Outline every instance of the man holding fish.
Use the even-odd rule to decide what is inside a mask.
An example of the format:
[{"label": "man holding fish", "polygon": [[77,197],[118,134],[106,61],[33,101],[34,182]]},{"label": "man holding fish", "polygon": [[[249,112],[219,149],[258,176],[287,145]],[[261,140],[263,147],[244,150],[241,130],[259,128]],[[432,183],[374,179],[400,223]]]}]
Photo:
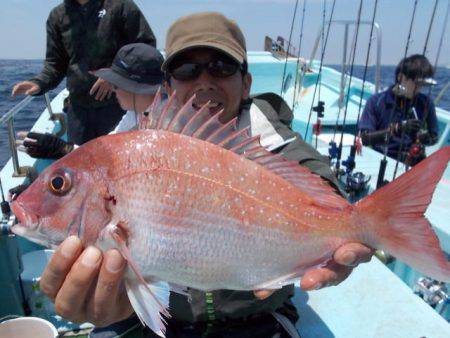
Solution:
[{"label": "man holding fish", "polygon": [[[169,30],[166,41],[167,58],[163,66],[166,76],[166,89],[169,94],[176,92],[176,100],[182,106],[194,96],[192,106],[196,111],[206,104],[212,114],[222,111],[221,122],[225,123],[239,115],[239,129],[250,125],[252,135],[261,134],[261,144],[268,149],[279,153],[308,167],[333,183],[333,176],[329,169],[328,164],[284,125],[269,116],[273,111],[262,109],[249,96],[252,79],[247,70],[247,63],[245,41],[241,31],[235,23],[216,13],[200,13],[179,19]],[[132,316],[133,310],[123,284],[126,262],[119,251],[112,249],[103,253],[93,245],[84,249],[80,238],[71,236],[59,246],[41,279],[41,288],[55,303],[56,310],[64,317],[76,322],[90,321],[101,328]],[[288,285],[277,291],[269,290],[242,291],[220,290],[205,292],[189,289],[189,298],[179,293],[171,293],[170,313],[172,317],[169,321],[167,337],[184,336],[188,334],[200,335],[209,332],[216,336],[223,335],[241,337],[249,333],[253,337],[287,337],[296,334],[293,324],[297,319],[296,309],[289,300],[293,293],[293,287]],[[331,261],[324,265],[306,272],[301,281],[301,286],[305,291],[338,284],[349,275],[353,267],[371,259],[372,249],[357,243],[347,243],[336,250]]]}]

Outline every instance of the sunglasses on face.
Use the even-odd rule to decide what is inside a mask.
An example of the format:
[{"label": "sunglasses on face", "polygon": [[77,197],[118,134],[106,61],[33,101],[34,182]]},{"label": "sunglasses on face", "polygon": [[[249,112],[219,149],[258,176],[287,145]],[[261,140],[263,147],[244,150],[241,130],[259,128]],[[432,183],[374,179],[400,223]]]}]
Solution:
[{"label": "sunglasses on face", "polygon": [[217,78],[226,78],[231,76],[235,74],[238,70],[242,70],[242,66],[235,62],[231,60],[216,59],[205,63],[187,62],[177,63],[170,67],[168,71],[170,75],[175,79],[181,81],[186,81],[193,80],[199,77],[204,69],[210,76]]}]

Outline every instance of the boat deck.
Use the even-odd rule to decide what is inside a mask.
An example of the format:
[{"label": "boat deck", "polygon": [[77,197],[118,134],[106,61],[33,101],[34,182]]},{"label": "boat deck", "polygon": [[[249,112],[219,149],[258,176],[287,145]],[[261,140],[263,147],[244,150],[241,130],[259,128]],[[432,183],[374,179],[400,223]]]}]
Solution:
[{"label": "boat deck", "polygon": [[[297,325],[302,337],[321,338],[335,337],[339,338],[358,337],[384,337],[388,338],[399,337],[412,337],[445,338],[450,337],[450,324],[411,291],[407,285],[386,266],[374,257],[370,263],[360,265],[345,282],[338,286],[310,292],[304,292],[297,288],[294,301],[299,310],[300,318]],[[450,253],[450,210],[448,202],[450,198],[450,169],[448,168],[437,190],[432,204],[426,213],[441,240],[445,250]],[[357,158],[355,171],[361,171],[372,176],[370,184],[374,188],[381,154],[365,148],[362,156]],[[251,69],[257,69],[267,63],[276,64],[277,71],[282,71],[283,62],[276,63],[270,53],[255,53],[250,55]],[[13,169],[11,159],[0,173],[5,191],[22,183],[25,179],[12,177]],[[59,126],[49,120],[49,113],[45,110],[32,129],[42,132],[52,132],[58,130]],[[19,153],[19,161],[21,165],[33,166],[40,170],[46,167],[49,162],[42,160],[36,161],[23,153]],[[60,112],[67,92],[63,90],[52,102],[53,111]],[[21,254],[39,248],[23,239],[18,239]],[[319,145],[319,149],[323,154],[328,152],[325,138]],[[254,91],[273,91],[270,86],[281,88],[276,84],[271,83],[268,90],[261,86]],[[389,162],[386,178],[392,177],[393,164]],[[348,155],[348,147],[344,147],[343,159]],[[253,77],[258,78],[258,74]]]}]

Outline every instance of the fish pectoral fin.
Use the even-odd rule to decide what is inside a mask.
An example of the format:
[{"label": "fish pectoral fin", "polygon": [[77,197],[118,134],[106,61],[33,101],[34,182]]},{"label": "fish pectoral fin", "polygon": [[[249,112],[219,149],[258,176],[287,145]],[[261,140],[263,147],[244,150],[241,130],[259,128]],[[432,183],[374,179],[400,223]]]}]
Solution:
[{"label": "fish pectoral fin", "polygon": [[146,281],[141,273],[130,252],[125,238],[123,238],[123,232],[115,231],[112,236],[117,245],[119,250],[128,263],[129,272],[125,282],[128,297],[133,308],[141,321],[155,332],[159,336],[164,337],[167,323],[164,317],[171,318],[168,310],[170,293],[168,283],[161,281]]},{"label": "fish pectoral fin", "polygon": [[140,279],[132,278],[125,278],[125,284],[128,297],[132,306],[142,323],[147,326],[156,334],[161,337],[165,337],[166,327],[167,323],[165,318],[170,318],[170,315],[167,309],[169,304],[169,296],[170,294],[168,284],[165,282],[151,283],[144,283],[139,280]]}]

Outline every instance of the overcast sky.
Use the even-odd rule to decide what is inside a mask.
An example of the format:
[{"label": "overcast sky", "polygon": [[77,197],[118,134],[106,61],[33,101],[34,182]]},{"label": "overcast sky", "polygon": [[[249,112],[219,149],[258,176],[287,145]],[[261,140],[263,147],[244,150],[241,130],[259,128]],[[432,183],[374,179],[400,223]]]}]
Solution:
[{"label": "overcast sky", "polygon": [[[198,11],[211,10],[222,12],[228,17],[237,21],[247,38],[248,50],[262,50],[265,34],[275,38],[279,35],[289,38],[291,24],[296,0],[135,0],[145,15],[157,38],[159,48],[164,48],[166,30],[172,22],[181,16]],[[0,59],[42,59],[45,54],[45,22],[51,9],[63,0],[1,0],[0,19]],[[382,64],[395,64],[404,56],[407,34],[411,18],[414,0],[379,0],[376,20],[382,28]],[[322,20],[323,0],[306,0],[306,14],[302,55],[308,58]],[[410,53],[422,53],[435,0],[419,0],[416,19],[413,29]],[[449,0],[439,0],[437,13],[431,34],[427,56],[434,62],[444,22],[444,18]],[[340,63],[343,45],[343,28],[334,26],[325,57],[325,63]],[[359,0],[336,0],[335,19],[356,20]],[[356,62],[360,64],[364,63],[369,37],[369,26],[361,28],[358,43]],[[450,23],[446,31],[440,59],[440,64],[450,65]],[[301,11],[304,0],[300,0],[293,36],[293,44],[298,45],[300,30]],[[370,21],[375,0],[364,0],[362,19]],[[327,18],[330,13],[332,0],[327,0]]]}]

